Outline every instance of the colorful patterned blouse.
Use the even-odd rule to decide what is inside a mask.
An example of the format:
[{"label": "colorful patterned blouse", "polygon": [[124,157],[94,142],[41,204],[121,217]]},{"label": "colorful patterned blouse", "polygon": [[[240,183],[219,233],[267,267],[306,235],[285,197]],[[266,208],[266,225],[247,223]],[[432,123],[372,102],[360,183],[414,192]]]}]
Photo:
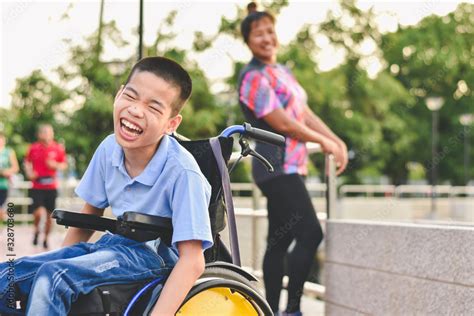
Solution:
[{"label": "colorful patterned blouse", "polygon": [[[264,122],[263,117],[267,115],[276,109],[282,108],[290,118],[300,122],[304,121],[304,107],[307,102],[307,96],[304,90],[299,84],[288,68],[280,64],[270,65],[265,64],[254,58],[241,72],[239,82],[239,100],[243,111],[246,118],[252,126],[274,131],[269,125]],[[257,143],[257,151],[266,157],[271,162],[275,169],[274,173],[270,174],[259,164],[254,162],[253,175],[256,182],[262,182],[278,175],[297,173],[303,175],[307,175],[307,164],[308,156],[305,143],[299,141],[290,137],[286,137],[286,144],[283,151],[275,146],[262,143]]]}]

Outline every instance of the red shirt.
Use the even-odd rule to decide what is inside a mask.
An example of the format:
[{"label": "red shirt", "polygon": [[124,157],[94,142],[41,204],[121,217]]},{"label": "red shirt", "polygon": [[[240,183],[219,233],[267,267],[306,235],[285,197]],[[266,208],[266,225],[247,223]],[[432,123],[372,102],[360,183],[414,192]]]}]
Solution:
[{"label": "red shirt", "polygon": [[56,177],[56,170],[50,169],[45,162],[49,159],[58,162],[65,162],[66,158],[65,150],[63,146],[53,141],[49,145],[39,142],[33,143],[29,148],[25,159],[32,164],[33,170],[38,176],[33,182],[33,189],[56,189],[58,185]]}]

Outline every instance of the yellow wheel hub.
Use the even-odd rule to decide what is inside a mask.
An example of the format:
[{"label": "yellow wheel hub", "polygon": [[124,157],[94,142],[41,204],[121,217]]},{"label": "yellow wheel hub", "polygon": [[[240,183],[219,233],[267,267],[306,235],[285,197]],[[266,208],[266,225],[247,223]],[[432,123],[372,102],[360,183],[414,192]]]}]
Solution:
[{"label": "yellow wheel hub", "polygon": [[213,315],[232,316],[238,316],[243,315],[250,316],[258,314],[252,304],[243,296],[237,292],[232,292],[229,288],[220,287],[216,288],[212,288],[201,292],[194,296],[184,304],[178,312],[177,315],[200,315],[209,316]]}]

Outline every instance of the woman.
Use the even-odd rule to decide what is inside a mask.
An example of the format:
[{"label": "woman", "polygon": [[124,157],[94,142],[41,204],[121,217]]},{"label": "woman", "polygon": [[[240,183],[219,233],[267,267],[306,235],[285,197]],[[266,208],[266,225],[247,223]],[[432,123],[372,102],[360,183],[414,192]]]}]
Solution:
[{"label": "woman", "polygon": [[4,134],[0,131],[0,220],[3,220],[5,217],[5,212],[3,206],[6,200],[8,191],[8,186],[9,178],[14,174],[18,172],[19,168],[15,153],[11,148],[5,147],[6,142],[6,138]]},{"label": "woman", "polygon": [[304,178],[307,173],[308,154],[304,143],[309,142],[319,143],[324,152],[334,154],[339,174],[344,170],[347,164],[347,148],[343,141],[334,134],[308,107],[306,93],[288,69],[276,62],[278,42],[275,32],[275,19],[270,13],[251,11],[241,24],[241,32],[246,43],[253,55],[252,61],[241,71],[238,88],[240,104],[246,118],[253,126],[281,134],[287,137],[285,149],[258,142],[256,149],[271,162],[275,169],[274,173],[268,173],[264,166],[253,160],[252,172],[254,180],[263,193],[267,197],[269,226],[266,251],[264,257],[263,268],[266,297],[273,311],[277,314],[282,283],[284,258],[291,243],[295,240],[295,246],[288,257],[288,301],[286,311],[282,315],[300,315],[300,301],[304,283],[309,273],[315,253],[322,239],[322,230],[304,183]]}]

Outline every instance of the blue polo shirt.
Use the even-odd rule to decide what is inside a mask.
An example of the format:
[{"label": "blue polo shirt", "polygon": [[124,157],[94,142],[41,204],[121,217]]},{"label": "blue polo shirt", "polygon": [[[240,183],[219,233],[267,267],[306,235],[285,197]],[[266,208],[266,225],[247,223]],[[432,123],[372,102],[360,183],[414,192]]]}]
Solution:
[{"label": "blue polo shirt", "polygon": [[204,249],[211,247],[213,243],[208,212],[208,208],[211,192],[211,188],[192,155],[173,138],[167,135],[163,136],[157,151],[141,174],[134,178],[130,177],[125,168],[123,150],[112,133],[98,147],[87,169],[75,191],[78,196],[94,207],[103,208],[110,206],[114,215],[119,217],[126,211],[132,211],[171,218],[174,230],[172,238],[172,244],[176,249],[176,242],[190,240],[202,240]]}]

